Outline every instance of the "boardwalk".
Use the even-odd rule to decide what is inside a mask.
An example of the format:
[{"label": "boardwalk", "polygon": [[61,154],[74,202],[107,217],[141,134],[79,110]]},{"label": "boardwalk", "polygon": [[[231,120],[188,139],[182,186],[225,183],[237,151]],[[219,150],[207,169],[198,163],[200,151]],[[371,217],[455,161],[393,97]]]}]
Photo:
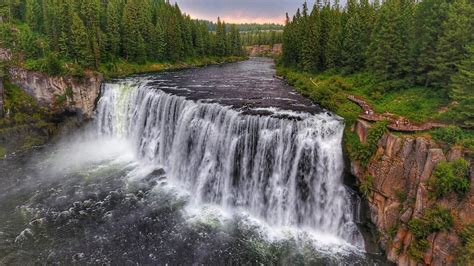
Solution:
[{"label": "boardwalk", "polygon": [[394,131],[403,132],[413,132],[426,131],[435,128],[445,127],[445,124],[430,122],[419,124],[412,123],[411,121],[404,117],[394,115],[389,113],[381,114],[376,113],[370,105],[364,100],[360,98],[353,95],[348,95],[347,98],[358,105],[363,109],[363,114],[359,114],[359,118],[371,122],[383,121],[387,121],[390,123],[387,128]]}]

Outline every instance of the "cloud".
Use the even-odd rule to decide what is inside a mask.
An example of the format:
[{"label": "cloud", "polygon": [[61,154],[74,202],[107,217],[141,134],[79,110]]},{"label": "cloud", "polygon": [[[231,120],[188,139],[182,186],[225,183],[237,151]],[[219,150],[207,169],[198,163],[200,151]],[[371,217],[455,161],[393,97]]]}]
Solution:
[{"label": "cloud", "polygon": [[[304,1],[305,0],[176,0],[182,11],[190,15],[194,18],[206,19],[215,21],[219,15],[227,22],[233,22],[237,23],[246,22],[254,22],[261,23],[270,22],[283,23],[285,18],[285,13],[294,14],[297,8],[301,7]],[[315,0],[311,0],[307,2],[311,9]]]}]

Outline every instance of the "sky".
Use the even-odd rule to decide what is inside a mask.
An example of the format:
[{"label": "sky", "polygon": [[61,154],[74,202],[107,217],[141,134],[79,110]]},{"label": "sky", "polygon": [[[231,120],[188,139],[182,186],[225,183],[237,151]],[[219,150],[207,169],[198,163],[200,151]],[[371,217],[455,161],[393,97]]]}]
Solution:
[{"label": "sky", "polygon": [[[217,20],[218,15],[228,23],[276,23],[283,24],[285,20],[285,13],[287,12],[291,15],[295,14],[296,9],[302,6],[304,0],[175,0],[178,4],[183,12],[189,14],[193,18],[205,19],[213,21]],[[308,4],[311,10],[315,0],[308,0]]]}]

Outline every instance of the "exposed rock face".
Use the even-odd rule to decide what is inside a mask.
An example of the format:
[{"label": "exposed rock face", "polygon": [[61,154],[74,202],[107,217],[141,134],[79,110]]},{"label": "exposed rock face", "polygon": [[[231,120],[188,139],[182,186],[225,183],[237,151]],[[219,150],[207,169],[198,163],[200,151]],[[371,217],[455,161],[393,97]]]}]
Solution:
[{"label": "exposed rock face", "polygon": [[[413,240],[413,235],[407,230],[407,224],[411,219],[421,216],[425,208],[438,204],[452,210],[455,218],[455,223],[465,224],[474,222],[474,182],[471,182],[471,190],[463,200],[459,202],[455,195],[451,198],[436,201],[429,196],[429,189],[428,182],[436,165],[441,161],[454,160],[462,156],[462,152],[457,149],[453,148],[445,154],[432,140],[421,137],[401,137],[386,133],[378,143],[378,150],[365,169],[356,162],[352,162],[351,169],[352,173],[360,180],[370,175],[374,177],[373,187],[368,198],[372,222],[376,225],[381,234],[381,244],[387,253],[388,259],[401,265],[415,265],[420,264],[407,256],[407,250]],[[423,259],[424,264],[431,265],[453,265],[460,245],[460,240],[454,229],[431,234],[428,238],[430,246]],[[358,134],[361,141],[365,140],[367,133],[367,126],[365,122],[359,121],[353,130]],[[474,176],[471,169],[471,181],[474,181]]]},{"label": "exposed rock face", "polygon": [[12,58],[12,54],[10,50],[5,48],[0,48],[0,61],[10,61]]},{"label": "exposed rock face", "polygon": [[10,81],[21,88],[37,100],[41,105],[46,106],[58,112],[66,110],[74,112],[86,119],[92,118],[95,102],[99,95],[103,77],[100,75],[89,73],[79,80],[69,77],[51,77],[44,73],[31,71],[16,67],[9,68]]},{"label": "exposed rock face", "polygon": [[281,55],[282,53],[282,44],[274,44],[273,46],[269,45],[259,45],[249,46],[246,48],[247,52],[250,56],[262,56]]}]

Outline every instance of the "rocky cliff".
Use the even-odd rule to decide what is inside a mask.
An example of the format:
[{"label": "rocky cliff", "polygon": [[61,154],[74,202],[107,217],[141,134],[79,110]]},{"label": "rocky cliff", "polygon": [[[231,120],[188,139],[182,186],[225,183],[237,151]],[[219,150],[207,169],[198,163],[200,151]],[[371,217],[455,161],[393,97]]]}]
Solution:
[{"label": "rocky cliff", "polygon": [[47,107],[56,112],[69,111],[77,114],[84,119],[88,119],[92,116],[96,100],[100,94],[100,90],[103,79],[102,75],[90,73],[86,73],[85,76],[78,79],[71,77],[52,77],[44,73],[26,70],[18,67],[10,67],[8,71],[10,81],[14,84],[21,88],[35,99],[42,105]]},{"label": "rocky cliff", "polygon": [[[351,171],[357,178],[359,182],[369,188],[366,195],[370,208],[370,217],[380,233],[380,244],[387,254],[389,260],[402,265],[455,265],[462,245],[459,233],[465,226],[474,222],[474,178],[472,161],[470,168],[471,187],[469,192],[460,200],[455,194],[438,200],[432,197],[429,181],[437,164],[444,161],[453,161],[463,156],[462,151],[456,147],[443,149],[432,140],[427,137],[403,136],[397,136],[391,133],[387,133],[379,140],[376,154],[371,159],[366,167],[357,162],[352,162]],[[421,241],[416,242],[414,233],[410,231],[410,220],[424,221],[424,214],[435,206],[440,206],[450,211],[454,221],[451,228],[431,233]],[[370,124],[359,120],[352,130],[358,135],[361,142],[366,141]],[[419,257],[415,256],[415,250],[421,250]],[[425,243],[421,248],[419,242]],[[412,222],[412,227],[416,224]]]}]

